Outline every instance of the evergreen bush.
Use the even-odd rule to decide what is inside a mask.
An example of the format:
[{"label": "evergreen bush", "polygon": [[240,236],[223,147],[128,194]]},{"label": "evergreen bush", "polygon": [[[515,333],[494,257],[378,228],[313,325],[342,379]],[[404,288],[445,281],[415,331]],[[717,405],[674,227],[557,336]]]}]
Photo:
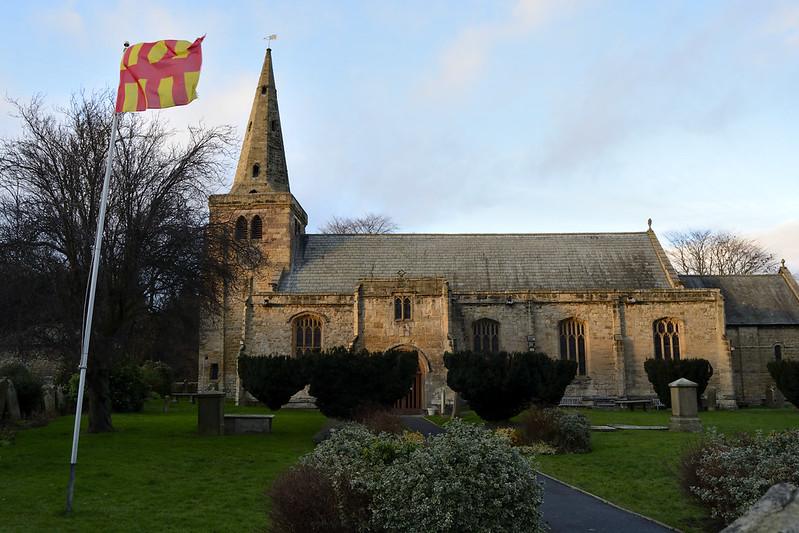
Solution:
[{"label": "evergreen bush", "polygon": [[799,484],[799,430],[776,432],[765,435],[759,432],[753,435],[743,433],[731,437],[717,432],[711,429],[704,438],[684,452],[680,465],[679,476],[682,488],[709,509],[712,516],[726,523],[730,523],[746,512],[773,485],[780,482]]},{"label": "evergreen bush", "polygon": [[269,356],[255,356],[241,355],[238,360],[238,371],[244,389],[272,410],[278,410],[289,401],[291,397],[308,384],[307,359],[301,357],[297,358],[277,355]]},{"label": "evergreen bush", "polygon": [[687,359],[649,359],[645,361],[644,366],[648,378],[661,402],[667,407],[671,407],[671,395],[669,383],[681,378],[685,378],[697,384],[697,405],[701,405],[701,398],[713,374],[713,368],[708,360],[697,358]]},{"label": "evergreen bush", "polygon": [[9,378],[13,383],[16,391],[20,409],[23,416],[28,417],[40,409],[42,400],[42,382],[31,373],[27,367],[20,363],[10,363],[0,368],[0,378]]},{"label": "evergreen bush", "polygon": [[799,361],[795,360],[781,360],[769,362],[767,366],[768,370],[776,385],[787,401],[799,408]]},{"label": "evergreen bush", "polygon": [[130,361],[125,361],[115,365],[112,369],[110,375],[110,391],[112,407],[116,412],[139,412],[143,409],[145,401],[148,395],[149,388],[144,378],[144,374],[140,366]]},{"label": "evergreen bush", "polygon": [[447,382],[450,387],[468,401],[471,408],[484,420],[495,422],[507,420],[518,414],[532,404],[558,405],[567,387],[576,373],[576,364],[572,361],[554,360],[542,353],[523,352],[509,353],[504,352],[490,353],[464,351],[451,354],[445,354],[444,361],[448,370]]},{"label": "evergreen bush", "polygon": [[560,453],[583,453],[591,451],[591,428],[589,420],[582,414],[554,408],[546,409],[531,408],[520,417],[519,432],[523,445],[534,445],[541,442],[554,446]]},{"label": "evergreen bush", "polygon": [[168,397],[171,393],[172,384],[174,380],[174,376],[171,368],[167,363],[160,361],[147,361],[141,366],[144,379],[148,386],[149,390],[157,394],[162,398]]},{"label": "evergreen bush", "polygon": [[416,352],[392,351],[371,353],[366,351],[355,352],[342,348],[336,348],[327,352],[311,356],[309,361],[310,393],[316,400],[316,405],[325,416],[353,420],[361,410],[373,407],[389,408],[398,400],[408,393],[418,368],[418,356]]}]

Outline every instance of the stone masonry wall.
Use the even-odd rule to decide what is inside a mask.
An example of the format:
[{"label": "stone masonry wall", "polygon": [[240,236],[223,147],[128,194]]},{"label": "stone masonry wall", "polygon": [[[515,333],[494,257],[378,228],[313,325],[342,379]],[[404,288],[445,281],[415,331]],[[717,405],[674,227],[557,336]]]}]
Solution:
[{"label": "stone masonry wall", "polygon": [[767,363],[775,360],[774,346],[778,344],[782,346],[782,359],[799,359],[799,326],[728,326],[727,333],[732,349],[732,364],[734,375],[734,385],[737,397],[742,404],[759,405],[764,401],[766,388],[775,385],[767,369]]}]

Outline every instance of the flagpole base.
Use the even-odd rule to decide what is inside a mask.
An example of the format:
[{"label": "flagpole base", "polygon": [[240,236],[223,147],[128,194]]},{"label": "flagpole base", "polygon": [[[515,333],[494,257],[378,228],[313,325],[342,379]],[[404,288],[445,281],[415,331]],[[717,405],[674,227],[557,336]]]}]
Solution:
[{"label": "flagpole base", "polygon": [[76,466],[73,462],[70,465],[70,472],[68,485],[66,507],[66,513],[69,514],[72,512],[74,491],[75,475]]}]

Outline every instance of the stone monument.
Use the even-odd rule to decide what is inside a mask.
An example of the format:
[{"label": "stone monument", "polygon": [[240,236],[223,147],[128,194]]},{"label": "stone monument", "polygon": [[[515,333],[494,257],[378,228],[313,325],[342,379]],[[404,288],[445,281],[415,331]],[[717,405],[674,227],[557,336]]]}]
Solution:
[{"label": "stone monument", "polygon": [[216,391],[205,391],[197,394],[198,412],[198,434],[206,436],[218,436],[224,434],[224,407],[225,393]]},{"label": "stone monument", "polygon": [[700,420],[698,417],[698,406],[696,390],[697,384],[685,378],[681,378],[669,384],[671,391],[672,415],[670,422],[670,430],[674,431],[695,432],[701,432],[703,428]]}]

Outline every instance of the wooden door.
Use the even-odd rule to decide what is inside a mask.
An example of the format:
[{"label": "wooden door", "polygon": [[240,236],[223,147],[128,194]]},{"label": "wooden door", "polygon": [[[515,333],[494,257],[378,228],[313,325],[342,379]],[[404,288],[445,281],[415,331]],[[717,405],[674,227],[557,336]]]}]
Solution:
[{"label": "wooden door", "polygon": [[420,411],[423,407],[423,375],[420,369],[418,369],[411,387],[405,397],[395,402],[394,408],[398,410],[409,411]]}]

